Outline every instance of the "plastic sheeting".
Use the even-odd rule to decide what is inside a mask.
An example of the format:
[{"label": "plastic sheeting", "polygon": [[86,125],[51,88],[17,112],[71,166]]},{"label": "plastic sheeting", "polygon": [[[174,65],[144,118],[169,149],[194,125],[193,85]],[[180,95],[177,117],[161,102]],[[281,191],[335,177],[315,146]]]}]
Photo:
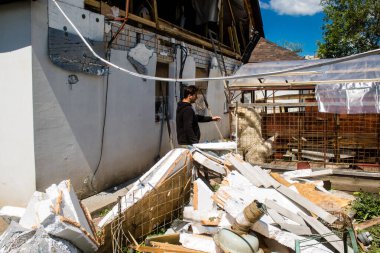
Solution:
[{"label": "plastic sheeting", "polygon": [[342,114],[351,114],[374,113],[380,113],[380,82],[369,82],[367,83],[349,83],[326,85],[318,85],[316,88],[316,96],[318,103],[319,112],[324,112]]},{"label": "plastic sheeting", "polygon": [[293,68],[310,66],[311,67],[298,71],[294,71],[276,75],[265,75],[261,78],[246,78],[238,79],[231,83],[229,87],[243,89],[247,88],[273,86],[277,87],[293,85],[317,85],[316,90],[316,98],[318,102],[320,112],[347,114],[376,113],[380,113],[380,55],[372,55],[352,60],[330,64],[318,67],[312,67],[312,65],[320,63],[327,63],[333,59],[312,60],[284,61],[245,64],[237,71],[236,75],[244,75],[282,71]]},{"label": "plastic sheeting", "polygon": [[230,83],[230,87],[235,88],[243,88],[256,87],[261,85],[282,84],[285,86],[292,83],[297,83],[316,84],[319,82],[325,82],[328,86],[328,82],[335,83],[348,83],[353,81],[351,80],[367,80],[371,79],[380,80],[380,55],[373,55],[347,61],[331,64],[319,67],[313,67],[312,65],[320,63],[327,63],[335,59],[305,60],[285,61],[281,61],[257,63],[249,63],[242,66],[240,68],[234,75],[243,75],[264,73],[287,70],[291,68],[311,66],[300,71],[295,71],[277,75],[262,76],[261,81],[257,78],[244,78],[238,79]]}]

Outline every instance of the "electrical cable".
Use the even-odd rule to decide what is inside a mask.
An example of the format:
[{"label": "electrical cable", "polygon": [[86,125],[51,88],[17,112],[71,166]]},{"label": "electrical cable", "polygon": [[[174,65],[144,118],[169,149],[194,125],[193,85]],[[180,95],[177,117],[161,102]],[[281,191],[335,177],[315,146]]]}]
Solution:
[{"label": "electrical cable", "polygon": [[97,192],[96,189],[93,184],[93,179],[94,181],[95,176],[98,171],[99,170],[103,155],[104,138],[106,121],[107,111],[108,103],[108,99],[109,81],[109,73],[107,73],[106,83],[105,96],[104,116],[103,118],[102,131],[101,138],[100,153],[99,158],[95,171],[94,171],[90,180],[90,186],[92,191]]},{"label": "electrical cable", "polygon": [[312,68],[324,66],[347,61],[356,59],[371,55],[380,54],[380,49],[377,49],[357,54],[336,59],[329,61],[306,65],[307,66],[302,66],[294,67],[283,70],[277,71],[273,71],[262,73],[251,74],[241,75],[235,75],[218,77],[198,78],[188,78],[184,79],[176,78],[165,78],[146,75],[140,74],[126,69],[114,64],[107,60],[99,56],[92,48],[77,28],[62,9],[56,0],[52,0],[59,10],[75,31],[87,47],[96,58],[110,66],[127,73],[133,76],[149,80],[163,81],[172,82],[196,82],[209,81],[230,80],[248,78],[252,78],[268,76],[280,74]]}]

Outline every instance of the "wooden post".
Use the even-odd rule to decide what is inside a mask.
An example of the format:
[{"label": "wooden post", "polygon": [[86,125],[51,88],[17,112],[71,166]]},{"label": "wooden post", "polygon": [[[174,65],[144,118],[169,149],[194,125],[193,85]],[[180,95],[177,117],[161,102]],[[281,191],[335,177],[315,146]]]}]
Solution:
[{"label": "wooden post", "polygon": [[235,51],[233,52],[236,52],[236,49],[234,39],[232,29],[230,25],[228,28],[228,32],[229,38],[231,44],[231,48]]},{"label": "wooden post", "polygon": [[223,43],[224,36],[224,28],[223,24],[224,25],[223,21],[224,17],[224,2],[225,1],[221,0],[221,3],[219,17],[219,39],[220,43],[224,44]]},{"label": "wooden post", "polygon": [[156,0],[153,0],[153,5],[154,17],[154,21],[156,25],[157,28],[159,29],[158,15],[157,2]]}]

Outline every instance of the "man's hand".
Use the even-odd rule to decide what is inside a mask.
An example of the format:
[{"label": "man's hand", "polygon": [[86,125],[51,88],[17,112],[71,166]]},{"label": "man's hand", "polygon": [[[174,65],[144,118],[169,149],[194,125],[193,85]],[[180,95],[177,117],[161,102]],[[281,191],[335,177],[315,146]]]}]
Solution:
[{"label": "man's hand", "polygon": [[219,116],[213,116],[212,119],[212,121],[217,121],[221,120],[221,117]]}]

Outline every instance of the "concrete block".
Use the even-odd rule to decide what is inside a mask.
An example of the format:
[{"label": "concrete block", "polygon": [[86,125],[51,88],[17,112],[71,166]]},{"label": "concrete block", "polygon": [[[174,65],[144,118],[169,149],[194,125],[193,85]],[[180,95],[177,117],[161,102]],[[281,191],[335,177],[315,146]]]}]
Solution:
[{"label": "concrete block", "polygon": [[98,246],[88,237],[90,236],[85,235],[81,229],[70,224],[63,222],[58,216],[54,216],[54,223],[52,223],[45,227],[45,230],[50,234],[55,236],[66,240],[71,242],[72,243],[81,250],[86,253],[87,252],[96,252],[98,248]]},{"label": "concrete block", "polygon": [[94,235],[88,222],[83,210],[71,184],[69,180],[64,180],[66,181],[62,181],[58,186],[58,190],[62,191],[62,202],[61,206],[62,210],[62,216],[68,218],[77,222],[92,236],[94,236]]},{"label": "concrete block", "polygon": [[194,195],[194,201],[193,205],[195,210],[206,211],[212,210],[216,208],[216,206],[213,200],[212,199],[213,193],[210,189],[202,180],[198,178],[198,179],[194,181],[194,189],[193,187]]},{"label": "concrete block", "polygon": [[25,212],[25,208],[9,206],[4,206],[0,208],[0,218],[1,218],[10,225],[11,221],[19,222],[20,218],[22,217]]},{"label": "concrete block", "polygon": [[36,207],[39,202],[45,200],[49,199],[49,197],[44,193],[36,191],[37,192],[34,192],[30,200],[29,201],[24,214],[21,218],[19,224],[23,227],[28,229],[32,229],[37,227],[39,224],[38,220],[37,222],[36,211]]},{"label": "concrete block", "polygon": [[54,219],[56,215],[53,210],[52,205],[52,201],[49,199],[45,200],[43,200],[37,203],[36,206],[35,210],[36,212],[36,217],[37,223],[44,227],[54,222]]}]

